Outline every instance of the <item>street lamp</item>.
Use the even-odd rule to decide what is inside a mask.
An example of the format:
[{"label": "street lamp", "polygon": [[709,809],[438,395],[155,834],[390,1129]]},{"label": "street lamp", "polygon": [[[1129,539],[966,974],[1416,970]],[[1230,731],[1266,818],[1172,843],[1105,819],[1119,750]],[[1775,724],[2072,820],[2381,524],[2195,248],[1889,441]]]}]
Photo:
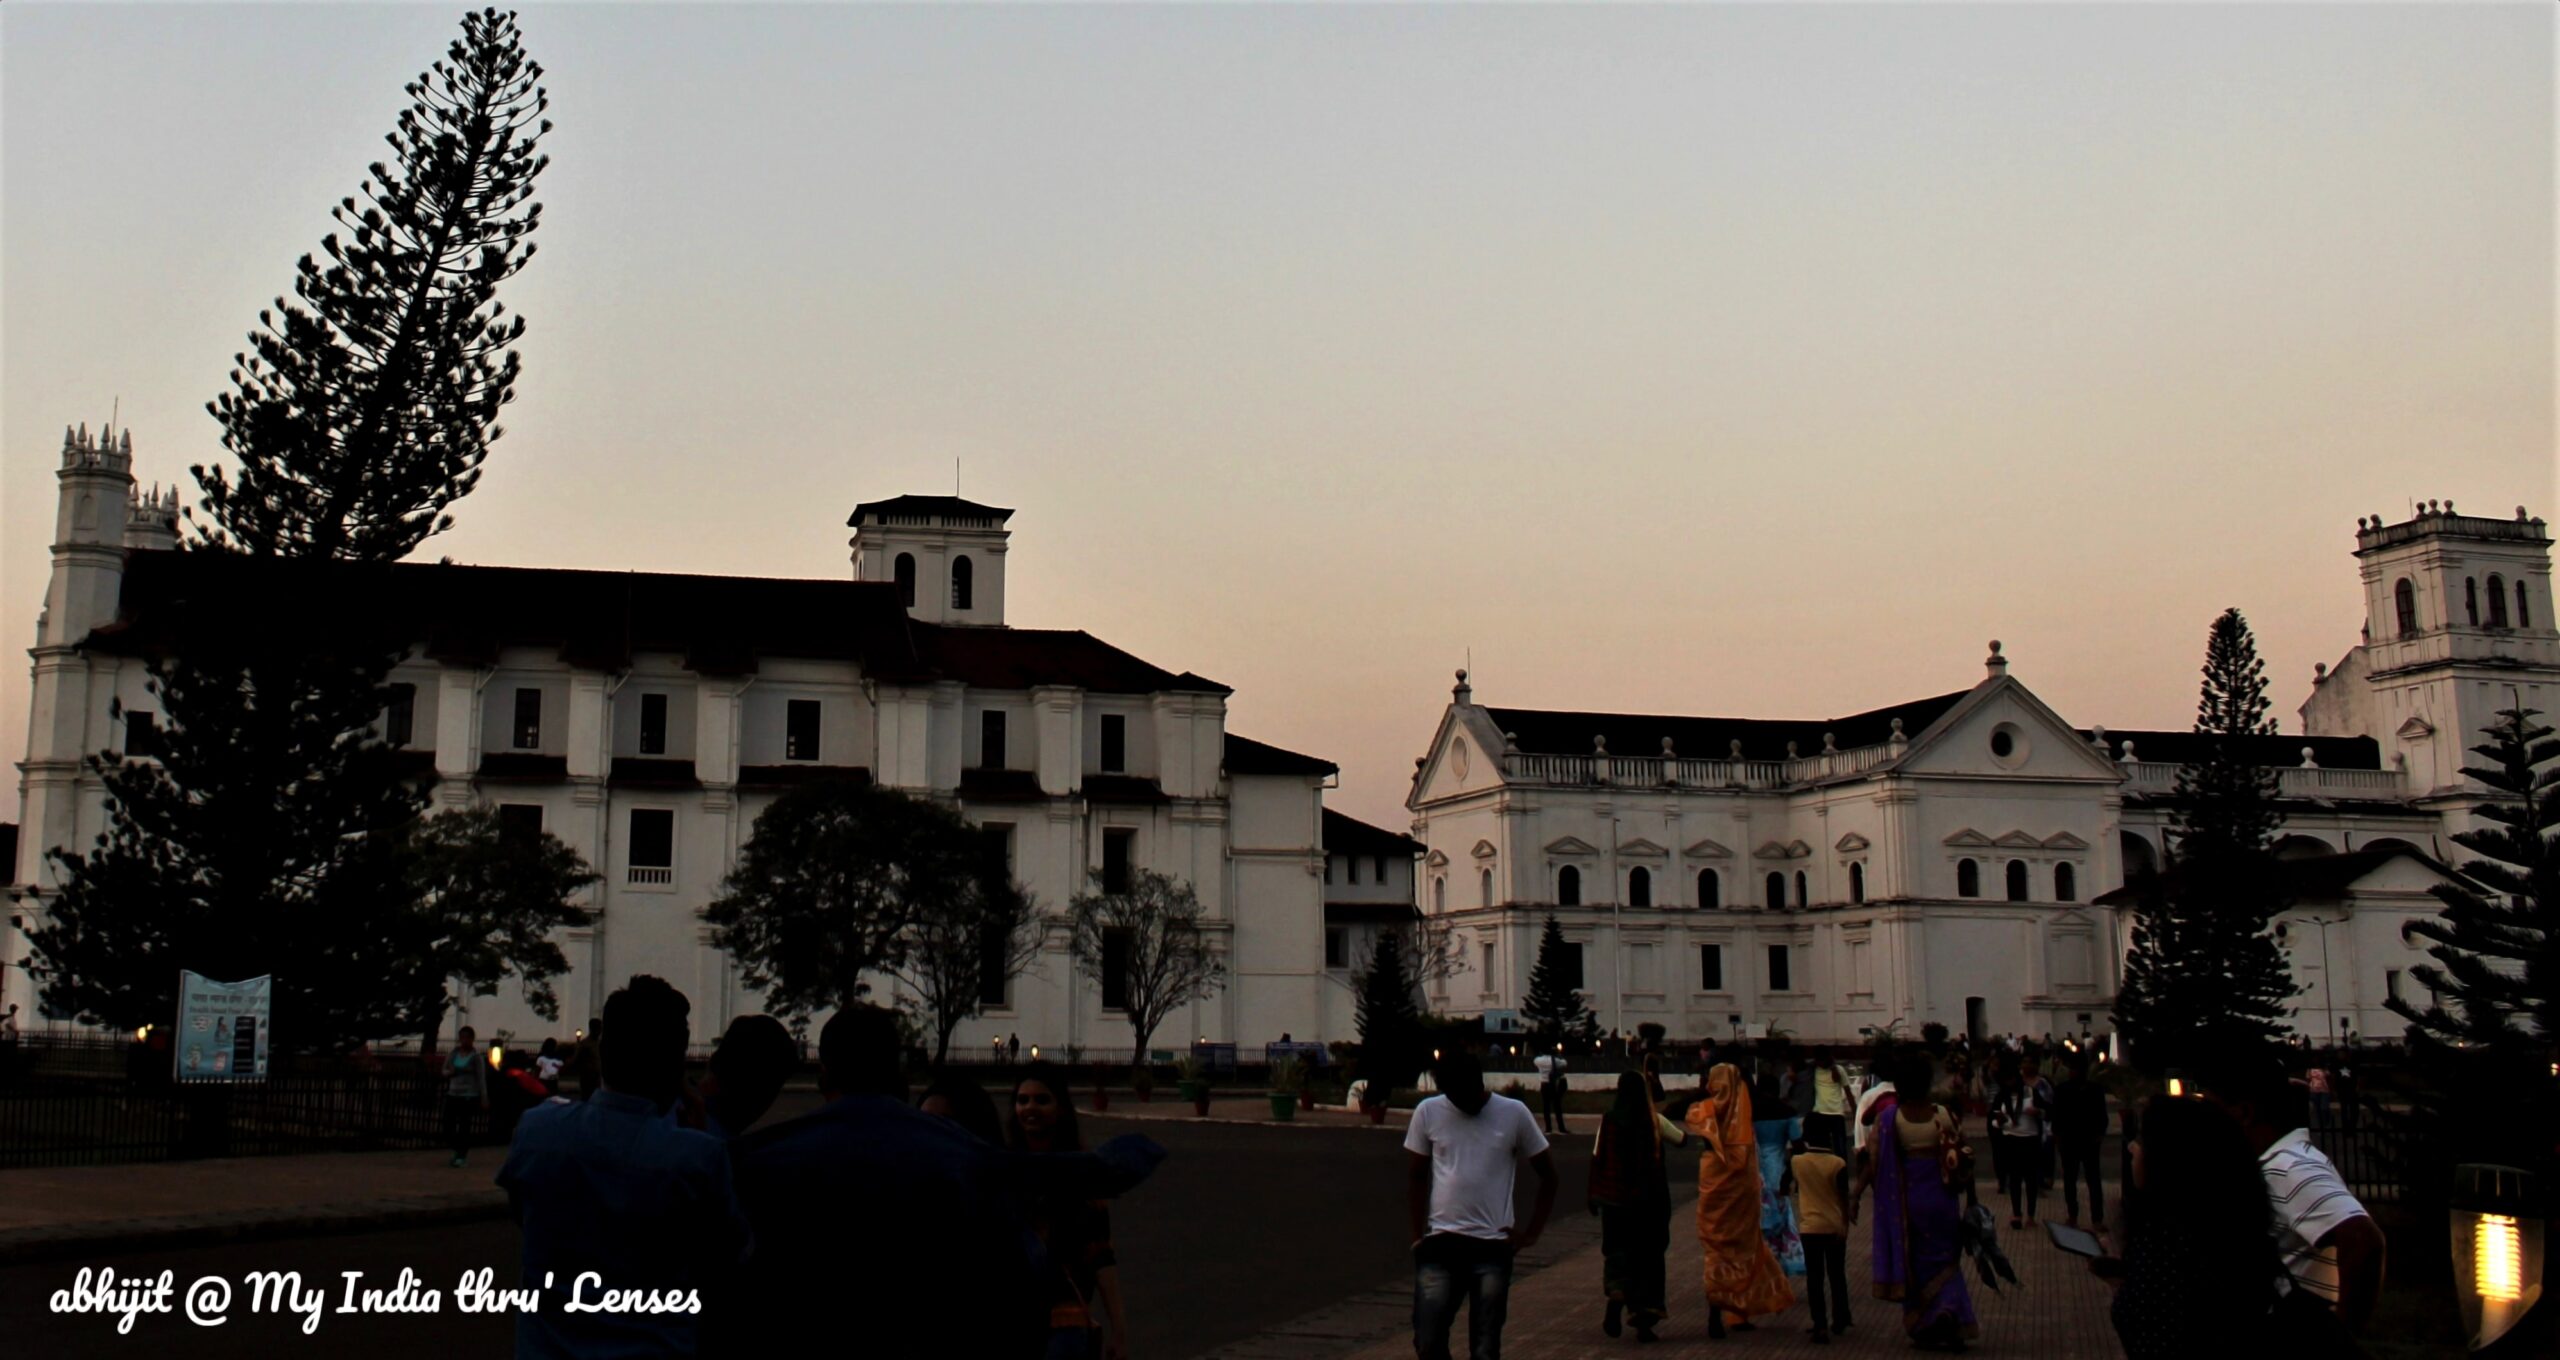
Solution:
[{"label": "street lamp", "polygon": [[2539,1301],[2543,1274],[2543,1225],[2535,1199],[2535,1177],[2529,1172],[2506,1166],[2467,1164],[2457,1167],[2451,1217],[2453,1257],[2458,1298],[2473,1351],[2489,1347],[2514,1328]]}]

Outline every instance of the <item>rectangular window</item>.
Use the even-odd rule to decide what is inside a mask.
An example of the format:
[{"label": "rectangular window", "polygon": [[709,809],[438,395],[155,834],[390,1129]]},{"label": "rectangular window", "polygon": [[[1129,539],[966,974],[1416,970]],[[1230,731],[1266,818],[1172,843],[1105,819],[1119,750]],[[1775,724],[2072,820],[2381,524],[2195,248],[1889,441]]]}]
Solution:
[{"label": "rectangular window", "polygon": [[1585,946],[1578,943],[1567,943],[1559,961],[1563,985],[1568,989],[1578,991],[1584,988],[1584,958]]},{"label": "rectangular window", "polygon": [[1361,882],[1359,857],[1346,855],[1345,860],[1348,872],[1348,884],[1356,885]]},{"label": "rectangular window", "polygon": [[1103,934],[1102,1005],[1107,1010],[1125,1010],[1127,1006],[1127,978],[1131,941],[1130,931],[1126,928],[1107,928]]},{"label": "rectangular window", "polygon": [[1480,944],[1481,970],[1481,989],[1490,992],[1495,990],[1495,944],[1489,940]]},{"label": "rectangular window", "polygon": [[1124,715],[1106,714],[1100,718],[1101,745],[1100,758],[1100,770],[1107,773],[1120,773],[1126,770],[1126,720]]},{"label": "rectangular window", "polygon": [[785,760],[814,762],[820,759],[820,728],[821,706],[818,700],[793,699],[786,702]]},{"label": "rectangular window", "polygon": [[1656,946],[1640,944],[1630,946],[1628,958],[1628,987],[1631,992],[1656,995],[1661,989],[1656,961]]},{"label": "rectangular window", "polygon": [[1707,944],[1700,946],[1700,991],[1719,992],[1724,990],[1724,975],[1721,945]]},{"label": "rectangular window", "polygon": [[628,882],[636,884],[672,884],[674,812],[669,809],[641,809],[631,810],[627,854],[629,867]]},{"label": "rectangular window", "polygon": [[1768,955],[1769,989],[1774,992],[1786,992],[1792,990],[1790,947],[1785,945],[1772,945],[1767,947]]},{"label": "rectangular window", "polygon": [[1847,947],[1850,978],[1850,990],[1852,994],[1868,994],[1872,992],[1869,958],[1870,942],[1863,939],[1849,941]]},{"label": "rectangular window", "polygon": [[1129,828],[1107,828],[1104,832],[1101,876],[1104,893],[1124,893],[1130,890],[1135,831]]},{"label": "rectangular window", "polygon": [[544,830],[544,810],[538,804],[499,804],[495,812],[501,843],[513,847],[538,846]]},{"label": "rectangular window", "polygon": [[2399,1001],[2401,992],[2400,987],[2402,970],[2396,969],[2386,969],[2385,976],[2386,999],[2393,1001]]},{"label": "rectangular window", "polygon": [[1349,967],[1347,929],[1332,926],[1325,931],[1325,966],[1329,969],[1343,969]]},{"label": "rectangular window", "polygon": [[387,686],[389,696],[385,712],[385,739],[388,744],[397,747],[407,747],[414,740],[414,718],[416,686],[408,683],[396,683]]},{"label": "rectangular window", "polygon": [[668,696],[662,693],[644,693],[640,698],[639,731],[639,753],[644,756],[664,755],[667,747]]},{"label": "rectangular window", "polygon": [[1003,931],[990,929],[982,939],[979,981],[977,1000],[980,1009],[1006,1009],[1009,1005],[1010,978],[1006,974],[1010,940]]},{"label": "rectangular window", "polygon": [[542,694],[538,688],[518,688],[514,695],[513,748],[519,750],[535,750],[541,746]]},{"label": "rectangular window", "polygon": [[162,751],[156,713],[127,709],[124,716],[126,731],[124,755],[130,758],[156,757]]},{"label": "rectangular window", "polygon": [[1000,710],[989,710],[982,712],[980,766],[987,769],[1007,769],[1006,734],[1006,714]]},{"label": "rectangular window", "polygon": [[1388,882],[1387,861],[1384,856],[1378,856],[1373,859],[1374,876],[1373,881],[1378,884],[1383,885]]},{"label": "rectangular window", "polygon": [[1015,857],[1015,827],[1008,823],[986,823],[981,826],[981,830],[991,842],[1005,867],[1008,874],[1014,873],[1017,868]]},{"label": "rectangular window", "polygon": [[1335,867],[1336,857],[1327,856],[1324,861],[1323,883],[1330,885],[1335,882]]}]

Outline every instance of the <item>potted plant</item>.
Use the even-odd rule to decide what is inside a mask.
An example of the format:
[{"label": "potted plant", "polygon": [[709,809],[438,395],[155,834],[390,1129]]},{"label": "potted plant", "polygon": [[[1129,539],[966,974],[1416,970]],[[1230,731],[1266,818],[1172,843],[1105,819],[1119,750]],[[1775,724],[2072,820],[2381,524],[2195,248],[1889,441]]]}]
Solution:
[{"label": "potted plant", "polygon": [[1273,1120],[1288,1122],[1300,1106],[1301,1097],[1308,1095],[1306,1074],[1303,1064],[1292,1058],[1284,1058],[1270,1065],[1270,1098]]},{"label": "potted plant", "polygon": [[1208,1113],[1209,1087],[1205,1065],[1198,1056],[1186,1053],[1176,1058],[1174,1065],[1178,1088],[1182,1096],[1192,1102],[1197,1115],[1204,1116]]}]

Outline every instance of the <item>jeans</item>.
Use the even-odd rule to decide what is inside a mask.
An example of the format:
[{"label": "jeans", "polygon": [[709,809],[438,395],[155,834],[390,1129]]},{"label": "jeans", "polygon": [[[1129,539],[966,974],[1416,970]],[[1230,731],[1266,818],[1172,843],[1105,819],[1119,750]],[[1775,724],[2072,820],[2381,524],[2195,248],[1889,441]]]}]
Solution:
[{"label": "jeans", "polygon": [[2003,1189],[2010,1198],[2013,1217],[2034,1218],[2042,1170],[2042,1148],[2037,1138],[2003,1134],[1995,1136],[1995,1166],[2001,1179]]},{"label": "jeans", "polygon": [[1552,1080],[1542,1084],[1541,1089],[1542,1116],[1546,1122],[1546,1132],[1565,1132],[1564,1114],[1567,1083],[1561,1080]]},{"label": "jeans", "polygon": [[1470,1360],[1499,1360],[1501,1331],[1506,1317],[1513,1262],[1512,1249],[1505,1243],[1435,1232],[1415,1246],[1414,1343],[1418,1360],[1450,1360],[1449,1336],[1462,1300],[1468,1303]]},{"label": "jeans", "polygon": [[2106,1220],[2106,1207],[2100,1173],[2101,1141],[2056,1139],[2061,1162],[2061,1183],[2067,1214],[2076,1222],[2080,1213],[2077,1184],[2084,1176],[2088,1186],[2092,1217],[2102,1227]]},{"label": "jeans", "polygon": [[[1849,1296],[1845,1271],[1846,1235],[1806,1233],[1801,1238],[1806,1257],[1806,1291],[1812,1321],[1815,1328],[1844,1329],[1850,1325]],[[1831,1301],[1826,1311],[1826,1286]]]},{"label": "jeans", "polygon": [[453,1154],[457,1159],[465,1157],[476,1137],[482,1114],[479,1101],[472,1097],[460,1097],[448,1095],[444,1100],[443,1120],[446,1135],[453,1147]]}]

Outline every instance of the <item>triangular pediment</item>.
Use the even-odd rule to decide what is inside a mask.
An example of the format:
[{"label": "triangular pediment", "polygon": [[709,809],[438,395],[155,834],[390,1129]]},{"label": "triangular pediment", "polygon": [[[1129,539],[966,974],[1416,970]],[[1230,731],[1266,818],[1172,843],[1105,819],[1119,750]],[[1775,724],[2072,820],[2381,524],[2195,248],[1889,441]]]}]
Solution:
[{"label": "triangular pediment", "polygon": [[2095,924],[2094,919],[2077,909],[2062,911],[2048,920],[2048,927],[2056,933],[2093,930]]},{"label": "triangular pediment", "polygon": [[2044,839],[2041,843],[2043,849],[2062,851],[2082,851],[2089,848],[2087,843],[2072,833],[2060,832]]},{"label": "triangular pediment", "polygon": [[1786,854],[1788,858],[1807,858],[1813,854],[1813,848],[1802,839],[1790,842],[1786,848]]},{"label": "triangular pediment", "polygon": [[1765,859],[1784,859],[1790,856],[1789,847],[1772,839],[1759,847],[1754,852],[1755,857]]},{"label": "triangular pediment", "polygon": [[1437,869],[1446,867],[1450,861],[1448,856],[1442,850],[1434,849],[1426,858],[1425,862],[1427,867]]},{"label": "triangular pediment", "polygon": [[1948,846],[1965,847],[1988,847],[1995,844],[1990,838],[1977,830],[1970,828],[1965,828],[1945,837],[1942,843]]},{"label": "triangular pediment", "polygon": [[2421,717],[2413,717],[2398,728],[2395,735],[2400,739],[2406,741],[2414,741],[2426,739],[2434,734],[2435,728]]},{"label": "triangular pediment", "polygon": [[1552,855],[1590,856],[1599,854],[1598,848],[1574,836],[1567,835],[1545,845],[1545,852]]},{"label": "triangular pediment", "polygon": [[2041,842],[2035,837],[2021,830],[2014,830],[1998,838],[1995,844],[2003,848],[2020,849],[2034,849],[2041,848]]},{"label": "triangular pediment", "polygon": [[[1983,682],[1921,732],[1912,735],[1910,747],[1895,767],[1907,772],[1997,779],[2008,777],[2120,782],[2124,773],[2020,682],[2004,675]],[[2004,725],[2013,729],[2001,750],[1994,750],[1993,732]]]},{"label": "triangular pediment", "polygon": [[1633,838],[1620,843],[1618,850],[1622,856],[1654,857],[1666,857],[1668,853],[1667,848],[1643,838]]},{"label": "triangular pediment", "polygon": [[1733,852],[1727,847],[1712,839],[1702,839],[1689,845],[1683,853],[1687,857],[1695,859],[1722,859],[1732,857]]},{"label": "triangular pediment", "polygon": [[1494,858],[1498,853],[1496,847],[1488,840],[1479,839],[1475,844],[1470,853],[1473,858],[1481,860]]},{"label": "triangular pediment", "polygon": [[1502,763],[1503,737],[1482,708],[1469,703],[1448,704],[1425,756],[1417,758],[1406,805],[1412,811],[1436,800],[1483,791],[1504,782]]},{"label": "triangular pediment", "polygon": [[1836,852],[1852,853],[1869,849],[1871,842],[1861,834],[1853,831],[1839,838],[1835,845]]}]

